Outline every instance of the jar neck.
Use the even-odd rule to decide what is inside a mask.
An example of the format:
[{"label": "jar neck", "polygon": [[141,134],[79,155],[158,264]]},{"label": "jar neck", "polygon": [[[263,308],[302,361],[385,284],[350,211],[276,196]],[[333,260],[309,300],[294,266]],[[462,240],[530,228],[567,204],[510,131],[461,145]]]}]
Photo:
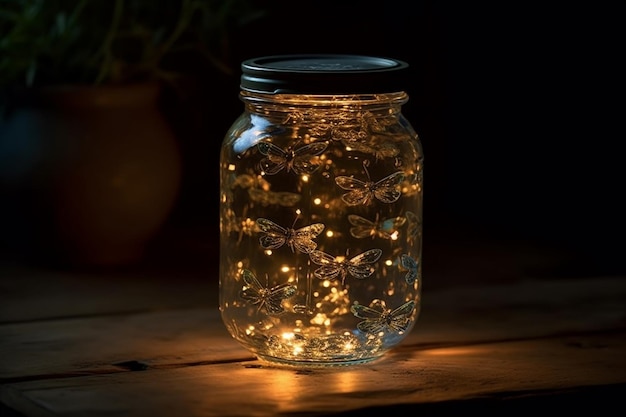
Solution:
[{"label": "jar neck", "polygon": [[399,92],[380,94],[328,95],[294,94],[263,94],[241,91],[240,96],[248,112],[269,117],[273,116],[283,118],[287,115],[294,121],[329,119],[345,119],[347,114],[369,113],[377,117],[397,117],[401,111],[401,106],[408,101],[408,95],[404,92]]}]

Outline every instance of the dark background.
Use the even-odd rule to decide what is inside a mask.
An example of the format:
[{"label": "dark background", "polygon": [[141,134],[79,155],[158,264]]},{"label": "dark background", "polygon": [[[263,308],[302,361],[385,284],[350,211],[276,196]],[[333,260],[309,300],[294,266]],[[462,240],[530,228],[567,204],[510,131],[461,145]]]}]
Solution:
[{"label": "dark background", "polygon": [[[232,39],[233,62],[257,56],[290,53],[347,53],[388,56],[405,60],[411,65],[412,79],[406,88],[411,98],[403,112],[420,135],[425,152],[424,267],[436,269],[471,256],[489,264],[518,250],[555,255],[558,260],[546,270],[526,271],[532,274],[583,276],[594,274],[617,274],[624,273],[623,166],[620,142],[624,139],[623,116],[624,107],[620,52],[624,45],[624,6],[615,2],[594,5],[509,3],[482,5],[459,2],[401,1],[389,0],[370,7],[359,1],[258,2],[268,13]],[[217,185],[217,152],[222,134],[243,108],[237,99],[237,79],[220,84],[224,90],[213,96],[214,84],[209,82],[198,117],[205,121],[205,134],[188,133],[188,179],[173,221],[188,225],[208,220],[211,225],[216,214],[195,199],[201,182]]]},{"label": "dark background", "polygon": [[[253,1],[266,14],[230,35],[227,51],[234,71],[229,75],[189,62],[190,85],[163,99],[163,110],[177,134],[183,157],[183,182],[178,200],[166,225],[147,251],[144,264],[191,268],[201,274],[217,272],[216,249],[218,238],[218,152],[225,133],[244,107],[238,98],[239,62],[256,56],[297,53],[342,53],[384,56],[405,60],[411,67],[411,82],[405,87],[411,98],[402,111],[421,137],[425,155],[424,275],[476,274],[578,276],[624,274],[625,239],[621,143],[624,139],[623,51],[625,6],[619,2],[563,4],[503,2],[481,5],[465,2],[388,0],[374,4],[355,0]],[[501,270],[488,268],[500,264]]]}]

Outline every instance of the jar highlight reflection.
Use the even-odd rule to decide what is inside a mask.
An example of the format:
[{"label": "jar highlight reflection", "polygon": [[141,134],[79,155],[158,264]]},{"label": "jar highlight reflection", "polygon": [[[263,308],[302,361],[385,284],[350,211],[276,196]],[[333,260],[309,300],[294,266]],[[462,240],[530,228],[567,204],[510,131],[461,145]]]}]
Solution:
[{"label": "jar highlight reflection", "polygon": [[307,366],[326,366],[362,363],[378,358],[403,340],[412,329],[419,315],[421,299],[421,267],[423,154],[417,134],[401,113],[401,107],[409,98],[403,91],[368,94],[268,94],[242,90],[240,95],[246,109],[226,135],[221,151],[221,182],[220,309],[224,323],[234,338],[262,360],[284,365]]}]

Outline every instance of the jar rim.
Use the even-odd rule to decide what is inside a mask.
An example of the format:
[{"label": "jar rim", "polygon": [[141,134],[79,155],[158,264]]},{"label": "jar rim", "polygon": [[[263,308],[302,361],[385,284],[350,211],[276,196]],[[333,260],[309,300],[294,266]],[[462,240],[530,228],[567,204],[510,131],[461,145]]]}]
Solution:
[{"label": "jar rim", "polygon": [[298,55],[278,55],[259,57],[243,61],[241,65],[242,72],[240,86],[240,90],[268,94],[346,94],[387,93],[404,91],[405,79],[409,65],[404,61],[392,58],[360,55],[332,54],[302,54]]}]

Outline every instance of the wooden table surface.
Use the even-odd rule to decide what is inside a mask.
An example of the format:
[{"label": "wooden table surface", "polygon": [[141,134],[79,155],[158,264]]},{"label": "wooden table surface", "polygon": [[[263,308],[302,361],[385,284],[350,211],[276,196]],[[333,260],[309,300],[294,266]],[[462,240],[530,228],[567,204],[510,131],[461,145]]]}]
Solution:
[{"label": "wooden table surface", "polygon": [[0,412],[1,416],[92,416],[265,416],[288,415],[308,416],[355,415],[375,411],[389,413],[484,412],[535,412],[538,404],[556,406],[562,411],[580,411],[586,405],[605,415],[626,395],[626,276],[537,276],[502,256],[511,249],[473,256],[471,245],[454,255],[466,256],[465,270],[458,266],[460,258],[449,259],[448,275],[435,267],[424,271],[423,310],[413,332],[388,357],[369,364],[333,369],[283,369],[264,366],[230,337],[218,316],[217,278],[170,267],[101,272],[60,271],[6,262],[0,266]]}]

